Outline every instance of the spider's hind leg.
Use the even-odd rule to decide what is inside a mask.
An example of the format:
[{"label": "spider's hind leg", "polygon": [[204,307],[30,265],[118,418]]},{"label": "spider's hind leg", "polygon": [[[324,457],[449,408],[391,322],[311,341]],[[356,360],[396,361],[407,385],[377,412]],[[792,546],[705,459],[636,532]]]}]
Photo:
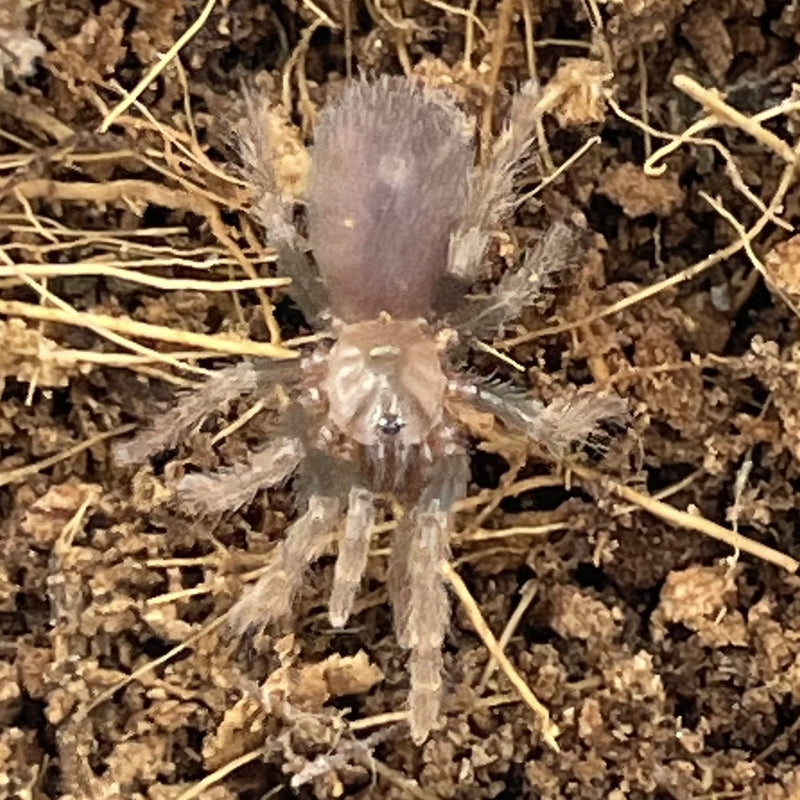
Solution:
[{"label": "spider's hind leg", "polygon": [[371,495],[351,488],[357,484],[356,476],[347,463],[310,445],[303,424],[309,422],[300,416],[289,421],[287,427],[296,434],[298,443],[304,439],[307,448],[299,465],[296,486],[299,507],[306,509],[287,530],[285,538],[271,553],[271,561],[265,573],[231,610],[230,627],[238,633],[266,625],[290,614],[294,598],[301,587],[306,569],[329,550],[342,514],[342,499],[350,488],[350,507],[347,524],[353,533],[353,550],[346,555],[353,559],[339,585],[339,598],[334,598],[340,613],[349,608],[346,601],[351,591],[354,596],[362,572],[361,561],[365,563],[371,529]]},{"label": "spider's hind leg", "polygon": [[439,563],[449,555],[449,521],[447,512],[432,508],[411,515],[408,522],[412,527],[412,542],[409,554],[409,606],[404,639],[410,650],[409,665],[411,689],[409,698],[411,735],[414,742],[421,743],[438,723],[441,698],[443,661],[442,648],[450,614],[449,600],[440,574]]},{"label": "spider's hind leg", "polygon": [[536,245],[526,252],[518,268],[507,270],[488,295],[463,304],[447,318],[450,324],[463,335],[478,339],[494,336],[504,324],[519,317],[524,309],[540,301],[544,290],[563,282],[565,274],[579,266],[585,254],[588,237],[584,219],[577,214],[571,219],[558,220],[546,231]]},{"label": "spider's hind leg", "polygon": [[529,159],[526,158],[533,144],[533,131],[541,117],[540,101],[541,91],[536,80],[528,80],[515,95],[503,129],[483,157],[482,162],[473,169],[470,179],[467,204],[460,224],[452,237],[448,257],[448,274],[472,283],[481,272],[493,228],[512,213],[515,205],[515,181]]},{"label": "spider's hind leg", "polygon": [[[282,147],[280,115],[270,108],[269,98],[252,90],[245,92],[245,114],[236,133],[238,147],[246,176],[255,188],[252,215],[266,230],[269,244],[276,249],[281,268],[292,280],[290,294],[309,321],[315,320],[327,304],[327,295],[314,262],[307,255],[308,245],[294,225],[294,208],[299,198],[286,196],[286,186],[282,188],[275,162]],[[296,160],[303,164],[302,152],[297,151]]]}]

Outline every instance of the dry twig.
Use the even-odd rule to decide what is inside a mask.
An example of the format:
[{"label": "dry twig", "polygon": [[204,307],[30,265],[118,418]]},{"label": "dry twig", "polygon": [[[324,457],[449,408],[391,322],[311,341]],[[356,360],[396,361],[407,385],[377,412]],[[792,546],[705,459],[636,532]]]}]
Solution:
[{"label": "dry twig", "polygon": [[549,711],[539,700],[506,656],[485,620],[474,598],[456,571],[445,560],[440,563],[441,572],[451,585],[467,613],[476,631],[502,671],[509,679],[524,701],[538,717],[541,725],[544,740],[554,750],[559,750],[556,738],[559,734],[558,727],[552,722]]},{"label": "dry twig", "polygon": [[570,471],[582,479],[598,483],[623,499],[673,525],[698,532],[716,539],[737,550],[748,553],[760,559],[776,565],[792,573],[797,572],[800,562],[787,555],[726,528],[697,514],[679,510],[662,501],[617,482],[588,467],[578,464],[570,464]]},{"label": "dry twig", "polygon": [[127,110],[178,54],[183,47],[195,36],[207,21],[216,4],[216,0],[208,0],[198,17],[176,41],[154,66],[150,68],[125,99],[115,106],[105,117],[99,129],[101,133],[106,132],[119,116]]}]

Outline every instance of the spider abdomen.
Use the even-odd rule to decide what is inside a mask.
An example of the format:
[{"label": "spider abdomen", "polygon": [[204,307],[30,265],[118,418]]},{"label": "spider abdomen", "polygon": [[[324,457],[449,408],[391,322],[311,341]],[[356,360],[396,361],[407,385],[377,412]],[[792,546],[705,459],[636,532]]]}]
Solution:
[{"label": "spider abdomen", "polygon": [[336,317],[349,321],[372,319],[384,311],[399,319],[427,316],[433,308],[438,287],[446,270],[450,239],[463,215],[474,154],[470,127],[464,114],[444,95],[403,79],[384,79],[374,83],[360,81],[351,83],[338,101],[323,111],[316,128],[308,190],[309,242],[330,296],[331,309]]}]

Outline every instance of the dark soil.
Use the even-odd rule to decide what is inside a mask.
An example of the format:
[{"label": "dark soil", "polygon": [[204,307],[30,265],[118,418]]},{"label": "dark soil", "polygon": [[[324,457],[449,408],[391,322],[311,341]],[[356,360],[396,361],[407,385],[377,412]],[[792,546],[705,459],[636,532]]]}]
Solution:
[{"label": "dark soil", "polygon": [[[710,521],[800,560],[800,353],[797,312],[800,307],[800,187],[794,179],[794,150],[800,143],[800,4],[767,0],[637,0],[474,3],[473,23],[463,6],[423,0],[218,0],[202,27],[132,107],[101,134],[101,121],[202,13],[200,0],[40,0],[24,13],[16,0],[0,0],[0,62],[7,72],[0,108],[0,798],[262,799],[267,797],[570,799],[800,798],[800,577],[700,533],[691,520]],[[442,727],[422,747],[413,746],[402,720],[409,680],[383,588],[388,537],[380,532],[356,614],[345,633],[329,629],[324,611],[331,561],[314,568],[291,625],[244,643],[229,642],[218,620],[253,578],[295,513],[290,485],[211,527],[192,519],[169,501],[169,488],[182,470],[228,463],[262,435],[269,408],[217,444],[212,438],[248,409],[243,404],[142,469],[114,467],[109,445],[198,376],[97,334],[99,313],[123,321],[116,333],[186,361],[196,346],[179,332],[269,342],[269,305],[252,290],[235,295],[174,285],[168,290],[120,278],[111,266],[176,280],[245,278],[242,262],[264,276],[281,274],[247,212],[249,193],[230,165],[243,81],[263,87],[286,120],[285,179],[297,180],[318,107],[341,90],[349,68],[370,75],[413,73],[452,92],[489,132],[532,69],[553,94],[539,155],[521,192],[531,190],[596,136],[588,151],[520,206],[512,231],[497,233],[489,285],[552,220],[581,211],[595,235],[581,274],[544,309],[533,309],[493,344],[524,367],[525,375],[488,353],[474,353],[471,369],[524,382],[546,401],[575,386],[594,383],[628,398],[633,419],[628,433],[615,433],[604,460],[585,453],[575,473],[481,419],[466,420],[475,432],[471,494],[459,515],[453,560],[497,637],[521,601],[527,604],[505,652],[560,726],[559,753],[546,747],[536,719],[500,671],[481,682],[489,654],[457,600],[446,650],[448,695]],[[740,114],[676,144],[660,177],[645,174],[646,158],[707,114],[679,75],[712,89]],[[311,330],[281,288],[270,290],[276,321],[288,341]],[[699,268],[612,313],[598,313],[697,264]],[[143,339],[130,320],[178,332]],[[12,55],[37,50],[27,31],[47,48],[37,62]],[[195,364],[222,364],[225,355],[206,351]],[[739,237],[756,225],[750,254]],[[645,512],[641,497],[663,500]],[[669,507],[691,514],[671,520]]]}]

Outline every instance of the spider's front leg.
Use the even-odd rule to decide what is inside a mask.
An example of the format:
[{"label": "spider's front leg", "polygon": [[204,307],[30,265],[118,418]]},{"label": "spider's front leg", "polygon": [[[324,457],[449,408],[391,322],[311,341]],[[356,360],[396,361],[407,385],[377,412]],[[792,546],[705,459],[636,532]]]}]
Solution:
[{"label": "spider's front leg", "polygon": [[306,568],[323,555],[329,545],[341,513],[340,502],[333,497],[312,494],[308,501],[307,510],[289,527],[285,539],[273,550],[271,564],[254,586],[250,588],[232,608],[229,615],[229,628],[240,634],[254,628],[263,628],[271,622],[290,614],[293,600],[301,586]]},{"label": "spider's front leg", "polygon": [[375,498],[372,492],[364,488],[354,487],[349,491],[347,515],[344,536],[339,545],[339,550],[335,566],[333,584],[329,606],[330,623],[335,627],[343,627],[350,615],[357,591],[367,565],[371,533],[375,520]]},{"label": "spider's front leg", "polygon": [[450,614],[450,605],[439,567],[440,562],[449,556],[449,538],[452,526],[452,503],[466,494],[468,467],[466,454],[461,450],[445,458],[444,462],[436,465],[435,477],[419,502],[400,522],[396,531],[390,560],[389,587],[395,618],[396,635],[400,644],[410,650],[410,723],[412,739],[420,744],[438,723],[442,686],[442,648]]},{"label": "spider's front leg", "polygon": [[243,507],[253,499],[258,491],[278,484],[294,471],[304,456],[304,448],[299,439],[283,436],[273,440],[259,451],[251,454],[247,460],[211,473],[193,473],[184,476],[177,484],[177,497],[183,509],[197,515],[218,514]]},{"label": "spider's front leg", "polygon": [[200,388],[182,393],[174,406],[168,410],[155,416],[149,424],[131,439],[114,445],[113,456],[117,464],[127,465],[142,463],[153,454],[174,447],[215,411],[222,409],[238,398],[254,392],[260,387],[259,371],[253,362],[244,361],[235,365],[216,370]]}]

